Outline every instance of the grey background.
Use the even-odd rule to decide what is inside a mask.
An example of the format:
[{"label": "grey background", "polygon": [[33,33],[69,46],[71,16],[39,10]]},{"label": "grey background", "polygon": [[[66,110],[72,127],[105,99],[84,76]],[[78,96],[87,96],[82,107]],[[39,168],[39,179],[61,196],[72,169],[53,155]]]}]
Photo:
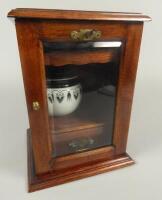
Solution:
[{"label": "grey background", "polygon": [[[105,0],[99,1],[95,0],[91,1],[85,0],[52,0],[34,0],[1,0],[0,5],[0,199],[5,200],[11,199],[22,200],[31,199],[38,200],[55,199],[64,200],[103,199],[107,199],[116,200],[121,199],[126,200],[161,199],[162,191],[162,65],[161,47],[162,41],[162,25],[161,21],[162,15],[161,11],[162,3],[160,0],[139,0],[123,1]],[[129,134],[128,147],[127,151],[136,161],[136,165],[119,170],[66,184],[30,194],[27,193],[27,183],[26,142],[26,129],[28,126],[28,120],[22,78],[16,36],[13,20],[7,19],[6,15],[9,10],[18,7],[52,8],[63,9],[97,10],[114,11],[119,11],[142,12],[151,16],[153,21],[145,24],[138,71]]]}]

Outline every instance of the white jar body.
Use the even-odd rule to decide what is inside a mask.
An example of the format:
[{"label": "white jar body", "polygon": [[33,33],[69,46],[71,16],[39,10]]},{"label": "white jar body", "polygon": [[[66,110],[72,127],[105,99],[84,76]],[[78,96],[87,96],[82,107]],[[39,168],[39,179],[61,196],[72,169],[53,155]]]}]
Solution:
[{"label": "white jar body", "polygon": [[77,84],[72,86],[67,87],[55,88],[49,88],[47,89],[48,105],[48,111],[50,116],[62,116],[67,115],[75,111],[79,105],[82,97],[81,86],[81,84]]}]

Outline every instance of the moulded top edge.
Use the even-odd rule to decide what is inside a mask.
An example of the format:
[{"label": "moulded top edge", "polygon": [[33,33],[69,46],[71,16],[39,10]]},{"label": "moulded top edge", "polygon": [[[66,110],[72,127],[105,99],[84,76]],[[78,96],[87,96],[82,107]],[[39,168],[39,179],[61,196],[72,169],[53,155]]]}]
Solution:
[{"label": "moulded top edge", "polygon": [[8,13],[8,17],[21,18],[26,18],[45,19],[55,19],[74,20],[99,20],[118,21],[149,21],[152,19],[148,16],[144,15],[140,13],[117,12],[113,12],[95,11],[89,11],[69,10],[63,10],[47,9],[43,9],[25,8],[17,8],[12,10]]}]

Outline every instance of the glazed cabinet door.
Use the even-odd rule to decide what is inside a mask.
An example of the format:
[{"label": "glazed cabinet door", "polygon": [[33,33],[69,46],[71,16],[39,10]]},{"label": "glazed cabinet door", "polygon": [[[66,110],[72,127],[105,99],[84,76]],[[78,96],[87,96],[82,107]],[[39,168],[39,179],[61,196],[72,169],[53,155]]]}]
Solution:
[{"label": "glazed cabinet door", "polygon": [[17,19],[16,24],[25,88],[29,114],[31,137],[32,142],[36,173],[39,174],[53,170],[61,170],[81,165],[110,159],[125,152],[128,128],[136,70],[138,54],[137,50],[140,44],[140,38],[142,31],[142,23],[130,25],[126,23],[120,24],[116,23],[96,22],[79,22],[69,21],[65,22],[50,20],[43,21],[26,19]]}]

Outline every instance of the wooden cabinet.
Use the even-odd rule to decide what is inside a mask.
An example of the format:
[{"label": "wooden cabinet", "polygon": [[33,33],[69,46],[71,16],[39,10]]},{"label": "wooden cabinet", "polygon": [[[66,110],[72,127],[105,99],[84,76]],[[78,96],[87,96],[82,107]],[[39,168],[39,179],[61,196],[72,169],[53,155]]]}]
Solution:
[{"label": "wooden cabinet", "polygon": [[15,18],[18,43],[22,68],[28,111],[30,127],[27,132],[28,144],[28,162],[29,192],[75,180],[133,164],[134,162],[126,152],[126,147],[133,94],[141,39],[144,20],[149,22],[150,18],[141,14],[133,13],[92,12],[78,11],[49,10],[37,9],[16,9],[10,11],[8,16]]}]

